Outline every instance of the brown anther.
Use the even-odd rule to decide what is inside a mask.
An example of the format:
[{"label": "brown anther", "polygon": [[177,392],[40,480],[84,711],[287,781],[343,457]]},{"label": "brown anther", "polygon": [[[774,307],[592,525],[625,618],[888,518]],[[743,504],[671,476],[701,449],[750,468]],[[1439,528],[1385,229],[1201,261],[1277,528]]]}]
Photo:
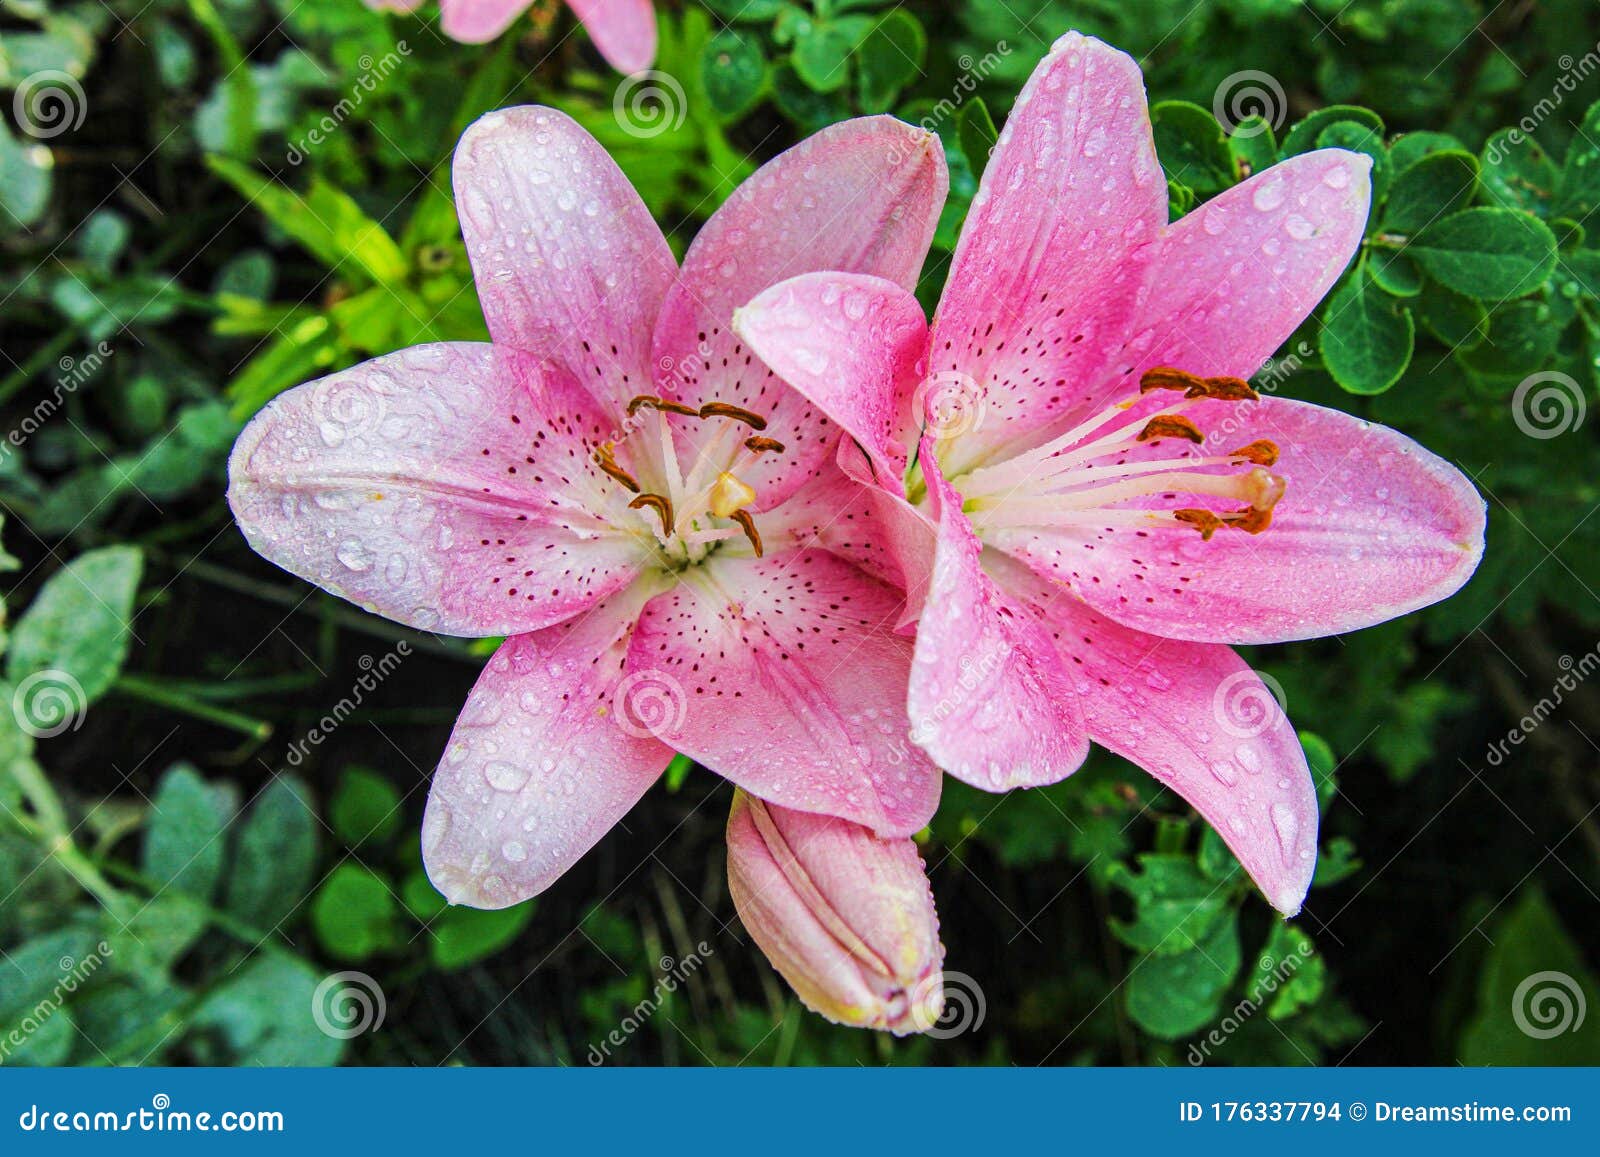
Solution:
[{"label": "brown anther", "polygon": [[767,452],[782,453],[785,448],[784,444],[769,437],[757,435],[747,438],[743,445],[751,451],[757,453]]},{"label": "brown anther", "polygon": [[1223,520],[1207,509],[1181,509],[1173,512],[1173,516],[1177,521],[1191,525],[1200,531],[1203,540],[1209,541],[1216,531],[1224,525]]},{"label": "brown anther", "polygon": [[1259,395],[1245,380],[1234,377],[1210,377],[1203,380],[1198,390],[1191,390],[1187,396],[1192,397],[1204,396],[1210,398],[1222,400],[1239,401],[1247,400],[1252,401],[1259,400]]},{"label": "brown anther", "polygon": [[672,505],[669,499],[663,496],[651,493],[640,494],[628,504],[630,509],[640,509],[648,506],[656,511],[661,520],[663,531],[670,534],[675,522]]},{"label": "brown anther", "polygon": [[1254,535],[1263,532],[1270,526],[1272,519],[1272,510],[1253,507],[1249,507],[1223,518],[1228,527],[1241,530]]},{"label": "brown anther", "polygon": [[759,432],[766,428],[767,422],[763,417],[741,407],[729,403],[719,402],[708,402],[701,407],[697,415],[702,418],[721,417],[730,418],[744,423]]},{"label": "brown anther", "polygon": [[763,554],[763,547],[761,538],[755,526],[753,518],[748,511],[740,509],[732,513],[731,518],[738,523],[751,543],[757,558],[761,558]]},{"label": "brown anther", "polygon": [[635,415],[639,409],[644,408],[691,417],[701,417],[700,412],[691,407],[653,395],[639,395],[630,400],[627,406],[627,412],[630,417]]},{"label": "brown anther", "polygon": [[1192,420],[1179,416],[1161,415],[1150,420],[1137,436],[1137,441],[1143,442],[1166,437],[1182,438],[1198,444],[1204,442],[1204,436]]},{"label": "brown anther", "polygon": [[614,444],[606,441],[595,452],[594,458],[602,471],[625,487],[631,492],[638,493],[641,487],[630,474],[617,465],[614,456]]},{"label": "brown anther", "polygon": [[1240,458],[1260,466],[1271,466],[1276,464],[1280,455],[1278,446],[1272,441],[1263,439],[1255,441],[1227,453],[1228,457]]},{"label": "brown anther", "polygon": [[1192,391],[1203,390],[1204,380],[1198,376],[1176,368],[1163,366],[1151,368],[1142,374],[1140,380],[1140,393],[1144,394],[1158,389],[1181,390],[1186,392],[1191,396],[1198,396]]}]

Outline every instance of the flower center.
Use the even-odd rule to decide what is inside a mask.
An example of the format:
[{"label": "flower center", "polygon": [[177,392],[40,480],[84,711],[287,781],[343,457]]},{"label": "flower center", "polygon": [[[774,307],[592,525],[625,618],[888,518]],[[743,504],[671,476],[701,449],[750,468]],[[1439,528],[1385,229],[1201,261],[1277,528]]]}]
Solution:
[{"label": "flower center", "polygon": [[[767,424],[763,416],[728,403],[710,402],[697,409],[652,395],[638,395],[626,408],[632,429],[618,442],[603,442],[593,455],[601,470],[635,496],[627,503],[675,566],[702,562],[722,541],[744,535],[759,558],[764,546],[748,508],[757,498],[757,491],[739,476],[765,453],[783,453],[784,444],[760,434]],[[639,457],[650,464],[661,481],[655,490],[644,490],[637,477],[616,460],[618,445],[652,428],[657,440],[654,448],[642,447]],[[696,458],[685,471],[669,423],[670,416],[714,425],[699,442]],[[719,526],[714,520],[730,520],[735,526]]]},{"label": "flower center", "polygon": [[[1257,534],[1269,528],[1274,507],[1285,491],[1285,479],[1267,469],[1278,462],[1279,448],[1269,440],[1255,440],[1219,455],[1194,451],[1208,440],[1192,416],[1209,402],[1253,403],[1260,397],[1243,379],[1201,376],[1168,367],[1147,370],[1140,378],[1140,398],[1111,405],[1045,444],[996,465],[977,468],[956,483],[976,529],[1006,527],[1145,527],[1175,524],[1193,527],[1206,541],[1223,528]],[[1138,402],[1159,390],[1180,395],[1154,411]],[[1216,499],[1215,507],[1188,504],[1194,496]]]}]

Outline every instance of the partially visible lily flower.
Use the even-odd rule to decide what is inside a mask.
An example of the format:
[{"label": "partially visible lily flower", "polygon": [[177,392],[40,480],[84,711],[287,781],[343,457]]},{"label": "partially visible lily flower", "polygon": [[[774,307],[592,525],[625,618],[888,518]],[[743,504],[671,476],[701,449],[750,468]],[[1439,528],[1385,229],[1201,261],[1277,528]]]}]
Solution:
[{"label": "partially visible lily flower", "polygon": [[931,330],[911,293],[871,277],[819,272],[770,289],[736,315],[735,328],[757,354],[854,438],[842,462],[877,494],[920,619],[908,704],[920,743],[949,773],[989,791],[1052,783],[1079,767],[1091,739],[1139,764],[1196,808],[1226,841],[1272,903],[1289,915],[1299,910],[1314,869],[1319,810],[1303,750],[1272,693],[1228,646],[1303,639],[1371,626],[1452,595],[1472,573],[1483,552],[1485,505],[1462,473],[1401,434],[1330,409],[1259,394],[1246,383],[1322,299],[1358,247],[1369,208],[1368,159],[1339,149],[1319,150],[1272,166],[1171,224],[1137,63],[1100,42],[1072,33],[1059,40],[1020,96],[983,176]]},{"label": "partially visible lily flower", "polygon": [[939,1023],[944,1001],[941,946],[932,893],[916,845],[911,839],[881,839],[856,823],[777,807],[739,790],[735,797],[727,828],[729,888],[741,921],[771,962],[808,1007],[834,1023],[888,1031],[900,1035],[927,1031]]},{"label": "partially visible lily flower", "polygon": [[[657,29],[652,0],[566,0],[584,26],[601,55],[622,73],[631,74],[650,68],[656,55]],[[464,43],[485,43],[498,37],[530,4],[532,0],[440,0],[441,26],[446,35]],[[370,9],[408,13],[421,6],[424,0],[362,0]]]},{"label": "partially visible lily flower", "polygon": [[840,431],[764,367],[728,329],[734,306],[796,272],[842,266],[912,287],[933,234],[947,179],[936,137],[884,116],[838,123],[780,156],[736,190],[699,233],[679,269],[659,228],[612,158],[568,116],[542,107],[491,112],[466,131],[454,156],[454,193],[492,343],[434,343],[387,355],[286,392],[253,418],[231,454],[229,502],[251,546],[282,567],[373,612],[423,630],[470,637],[508,636],[471,692],[433,783],[422,833],[430,878],[450,901],[495,909],[545,889],[634,805],[678,750],[776,804],[847,818],[886,836],[907,836],[925,825],[937,804],[939,775],[921,751],[905,749],[905,695],[913,644],[893,630],[904,596],[878,576],[893,571],[852,485],[834,466]]}]

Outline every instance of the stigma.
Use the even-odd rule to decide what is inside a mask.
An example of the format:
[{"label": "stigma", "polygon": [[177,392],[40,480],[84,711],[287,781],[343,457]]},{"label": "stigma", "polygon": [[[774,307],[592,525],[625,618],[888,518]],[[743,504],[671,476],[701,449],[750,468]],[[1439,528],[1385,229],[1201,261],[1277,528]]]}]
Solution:
[{"label": "stigma", "polygon": [[1277,444],[1267,439],[1244,440],[1232,449],[1206,452],[1222,439],[1209,437],[1200,422],[1226,412],[1217,405],[1231,406],[1227,427],[1245,423],[1259,394],[1240,378],[1200,375],[1172,367],[1156,367],[1141,375],[1137,398],[1117,400],[1041,446],[994,465],[980,467],[953,481],[976,528],[1152,527],[1165,525],[1191,528],[1206,542],[1223,530],[1259,534],[1271,527],[1273,512],[1288,487],[1285,479],[1271,470],[1281,457]]},{"label": "stigma", "polygon": [[[703,561],[722,541],[743,536],[758,558],[763,555],[763,542],[748,508],[758,500],[758,491],[740,476],[764,454],[782,454],[784,444],[761,433],[768,424],[762,415],[730,403],[714,401],[697,408],[653,395],[638,395],[625,407],[633,428],[620,440],[601,443],[592,456],[600,471],[631,495],[626,508],[642,520],[644,531],[655,538],[668,563],[675,566]],[[671,418],[691,420],[702,432],[693,461],[684,466],[669,422]],[[617,450],[637,434],[641,441],[628,460],[639,467],[638,475],[618,462]],[[650,477],[659,484],[647,490],[639,476]]]}]

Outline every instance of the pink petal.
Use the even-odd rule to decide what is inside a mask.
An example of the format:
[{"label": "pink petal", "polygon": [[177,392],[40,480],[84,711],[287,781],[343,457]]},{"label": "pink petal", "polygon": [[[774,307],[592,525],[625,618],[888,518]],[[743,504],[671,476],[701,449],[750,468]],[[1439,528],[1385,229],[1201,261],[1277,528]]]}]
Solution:
[{"label": "pink petal", "polygon": [[1291,158],[1230,189],[1171,225],[1150,265],[1149,295],[1131,331],[1133,341],[1120,370],[1122,382],[1132,385],[1145,369],[1166,364],[1207,376],[1251,377],[1318,305],[1355,253],[1366,225],[1370,199],[1370,158],[1340,149],[1325,149]]},{"label": "pink petal", "polygon": [[273,400],[242,432],[230,457],[229,503],[251,547],[281,567],[369,610],[418,628],[465,636],[493,636],[542,628],[574,615],[630,582],[649,555],[631,539],[591,515],[616,485],[598,471],[586,444],[607,422],[598,405],[563,372],[526,355],[486,344],[454,343],[414,347],[295,388]]},{"label": "pink petal", "polygon": [[464,43],[485,43],[498,37],[529,5],[532,0],[440,0],[442,30],[451,38]]},{"label": "pink petal", "polygon": [[720,560],[685,573],[683,583],[646,606],[629,652],[628,671],[668,688],[684,709],[668,739],[681,751],[749,791],[779,805],[849,819],[886,836],[908,836],[926,825],[938,803],[939,773],[909,740],[904,693],[911,666],[911,642],[892,631],[900,609],[899,595],[842,560],[817,549],[773,554],[761,560]]},{"label": "pink petal", "polygon": [[[1167,637],[1240,644],[1275,642],[1337,634],[1386,621],[1449,597],[1470,577],[1482,555],[1486,507],[1470,482],[1456,468],[1398,432],[1331,409],[1266,396],[1256,403],[1205,402],[1186,413],[1210,436],[1207,445],[1188,448],[1188,454],[1220,453],[1258,438],[1273,440],[1283,455],[1272,469],[1288,481],[1269,527],[1257,536],[1223,528],[1208,543],[1189,525],[1153,526],[1147,530],[1000,530],[987,539],[1124,625]],[[1190,505],[1180,497],[1147,504],[1169,509]]]},{"label": "pink petal", "polygon": [[947,451],[946,466],[971,461],[1057,416],[1069,404],[1071,383],[1097,381],[1124,339],[1144,270],[1167,216],[1166,185],[1155,152],[1139,66],[1131,57],[1091,38],[1069,32],[1034,72],[1006,122],[965,225],[933,327],[932,370],[969,375],[986,400],[985,420]]},{"label": "pink petal", "polygon": [[787,280],[761,294],[734,315],[733,330],[764,363],[869,452],[884,484],[898,489],[906,467],[906,444],[912,428],[911,404],[920,375],[919,366],[927,351],[928,331],[922,308],[913,294],[890,281],[862,274],[814,273]]},{"label": "pink petal", "polygon": [[657,28],[652,0],[568,0],[569,5],[587,30],[602,56],[621,73],[632,74],[649,68],[654,61],[657,45]]},{"label": "pink petal", "polygon": [[424,860],[432,882],[450,902],[491,909],[513,905],[546,889],[632,808],[671,760],[674,752],[615,710],[633,605],[607,607],[564,626],[508,639],[489,662],[460,715],[432,784],[422,830]]},{"label": "pink petal", "polygon": [[650,342],[660,304],[675,274],[675,262],[662,234],[633,187],[603,148],[567,115],[538,105],[490,112],[468,128],[457,148],[454,165],[455,196],[484,314],[494,341],[561,361],[595,395],[620,410],[632,396],[650,392]]},{"label": "pink petal", "polygon": [[1075,771],[1087,756],[1088,742],[1078,701],[1049,634],[985,573],[979,559],[983,547],[961,507],[960,498],[933,466],[931,439],[924,439],[920,460],[929,466],[928,486],[939,521],[937,552],[929,591],[919,623],[908,700],[914,738],[947,773],[990,792],[1054,783]]},{"label": "pink petal", "polygon": [[778,380],[731,331],[733,312],[776,283],[801,274],[827,270],[874,275],[913,288],[939,217],[949,180],[938,137],[886,116],[854,119],[828,127],[773,160],[737,189],[703,228],[685,256],[681,277],[664,304],[654,346],[657,386],[661,393],[695,406],[714,399],[741,406],[768,418],[766,434],[785,444],[785,454],[766,456],[745,479],[759,492],[756,511],[775,507],[834,452],[838,434],[819,412]]},{"label": "pink petal", "polygon": [[1227,647],[1157,638],[1121,626],[1013,565],[1004,569],[1002,581],[1052,630],[1062,656],[1072,670],[1092,740],[1139,765],[1196,809],[1216,830],[1272,904],[1288,916],[1299,911],[1314,871],[1319,818],[1314,784],[1299,739],[1270,689]]},{"label": "pink petal", "polygon": [[[828,469],[818,478],[802,488],[782,506],[761,516],[758,527],[768,553],[775,554],[790,549],[820,549],[843,558],[884,584],[901,590],[905,589],[894,540],[896,528],[884,524],[879,490],[858,483],[836,469]],[[926,551],[931,558],[932,533],[927,534]],[[915,515],[922,524],[927,520],[920,515]],[[900,506],[910,509],[901,499]]]}]

